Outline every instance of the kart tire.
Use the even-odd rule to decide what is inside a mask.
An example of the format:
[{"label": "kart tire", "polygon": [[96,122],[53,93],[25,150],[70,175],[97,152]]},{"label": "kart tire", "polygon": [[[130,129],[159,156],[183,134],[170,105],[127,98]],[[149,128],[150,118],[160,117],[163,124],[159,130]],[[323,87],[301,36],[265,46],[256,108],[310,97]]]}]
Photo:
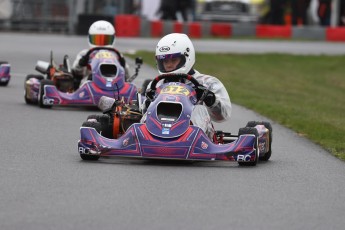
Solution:
[{"label": "kart tire", "polygon": [[258,148],[258,139],[259,135],[257,129],[256,129],[252,127],[243,127],[245,128],[240,128],[239,131],[238,135],[249,134],[254,134],[256,138],[256,144],[255,142],[254,146],[256,153],[256,157],[255,161],[251,162],[248,162],[240,161],[237,163],[241,166],[256,166],[256,163],[257,165],[259,159]]},{"label": "kart tire", "polygon": [[92,114],[94,115],[90,115],[87,117],[87,121],[92,122],[99,122],[101,126],[101,127],[100,131],[102,132],[102,136],[109,138],[113,138],[112,131],[112,126],[110,123],[110,119],[109,115],[105,114],[100,115]]},{"label": "kart tire", "polygon": [[33,78],[35,78],[39,80],[40,81],[44,79],[44,76],[39,74],[28,74],[25,79],[25,82],[30,79]]},{"label": "kart tire", "polygon": [[0,82],[0,86],[7,86],[9,82],[9,81],[5,82]]},{"label": "kart tire", "polygon": [[52,105],[47,105],[43,104],[43,100],[42,100],[44,92],[44,86],[47,85],[54,85],[53,81],[51,80],[44,79],[42,80],[41,81],[39,93],[39,97],[38,102],[40,107],[43,108],[52,108]]},{"label": "kart tire", "polygon": [[246,127],[255,127],[257,125],[264,125],[269,131],[269,151],[262,156],[259,157],[259,160],[262,161],[268,161],[270,159],[272,152],[272,147],[271,149],[272,141],[272,127],[270,123],[269,122],[261,121],[262,122],[255,121],[251,121],[247,123]]},{"label": "kart tire", "polygon": [[[101,124],[99,122],[95,122],[85,121],[87,122],[83,122],[82,127],[88,127],[95,128],[95,129],[99,134],[101,131]],[[100,158],[99,156],[83,154],[80,154],[80,156],[83,160],[90,161],[96,161]]]},{"label": "kart tire", "polygon": [[28,81],[30,79],[35,78],[39,80],[40,81],[45,78],[41,75],[30,74],[26,76],[24,86],[25,84],[24,91],[24,97],[26,104],[37,104],[28,98],[27,97],[26,85],[26,81]]}]

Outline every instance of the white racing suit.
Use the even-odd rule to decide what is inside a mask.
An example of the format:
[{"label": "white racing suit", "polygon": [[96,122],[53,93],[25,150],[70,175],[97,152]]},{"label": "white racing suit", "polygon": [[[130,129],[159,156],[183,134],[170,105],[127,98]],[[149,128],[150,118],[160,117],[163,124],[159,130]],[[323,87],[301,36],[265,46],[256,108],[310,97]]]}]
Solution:
[{"label": "white racing suit", "polygon": [[[230,98],[226,89],[222,83],[215,77],[209,75],[205,75],[198,72],[199,71],[194,70],[195,72],[192,76],[202,85],[214,93],[216,98],[215,103],[210,107],[206,106],[204,103],[195,105],[194,109],[191,115],[191,120],[194,125],[200,128],[208,135],[211,140],[213,140],[214,130],[212,122],[221,122],[225,121],[230,118],[232,108]],[[145,122],[146,118],[146,114],[145,113],[141,121],[141,122]],[[163,83],[163,79],[162,81],[158,82],[157,87]],[[151,83],[150,83],[147,88],[148,89]]]},{"label": "white racing suit", "polygon": [[[85,66],[80,66],[79,63],[80,59],[90,50],[86,49],[82,49],[77,55],[72,65],[72,68],[73,76],[77,77],[81,79],[80,86],[87,81],[88,78],[91,73],[91,71]],[[125,75],[126,81],[129,77],[129,66],[126,62],[124,69],[125,69]],[[124,58],[122,54],[121,53],[121,57],[118,58],[124,60]]]}]

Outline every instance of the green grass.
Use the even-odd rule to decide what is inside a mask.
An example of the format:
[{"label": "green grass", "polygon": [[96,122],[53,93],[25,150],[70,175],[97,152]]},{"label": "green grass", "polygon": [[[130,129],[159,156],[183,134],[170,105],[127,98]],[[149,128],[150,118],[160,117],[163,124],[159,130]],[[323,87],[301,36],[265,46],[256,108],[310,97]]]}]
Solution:
[{"label": "green grass", "polygon": [[[197,53],[197,63],[194,67],[201,72],[217,76],[223,83],[227,89],[233,102],[251,109],[291,129],[315,142],[339,158],[345,160],[345,56],[307,56],[276,54],[215,54]],[[154,54],[149,52],[139,52],[133,56],[142,56],[145,63],[155,66]]]}]

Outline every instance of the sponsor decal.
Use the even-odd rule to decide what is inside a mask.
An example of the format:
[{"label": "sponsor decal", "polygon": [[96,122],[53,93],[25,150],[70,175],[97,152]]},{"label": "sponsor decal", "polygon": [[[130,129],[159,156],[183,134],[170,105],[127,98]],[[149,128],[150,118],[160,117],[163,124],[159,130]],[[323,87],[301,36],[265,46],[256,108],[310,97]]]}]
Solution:
[{"label": "sponsor decal", "polygon": [[170,129],[168,128],[163,128],[162,130],[162,134],[168,135],[169,133],[170,135]]},{"label": "sponsor decal", "polygon": [[162,124],[163,127],[171,128],[172,126],[172,124],[166,123]]},{"label": "sponsor decal", "polygon": [[162,52],[166,52],[170,50],[170,47],[166,46],[164,46],[160,48],[159,51]]},{"label": "sponsor decal", "polygon": [[246,162],[251,160],[251,156],[249,155],[238,155],[237,157],[237,161],[245,161]]},{"label": "sponsor decal", "polygon": [[89,150],[83,147],[78,147],[78,150],[79,154],[89,154]]},{"label": "sponsor decal", "polygon": [[175,119],[171,118],[161,118],[162,121],[175,121]]},{"label": "sponsor decal", "polygon": [[111,87],[112,85],[111,81],[107,81],[106,83],[106,87]]},{"label": "sponsor decal", "polygon": [[43,101],[43,104],[46,105],[53,105],[54,103],[54,99],[45,98]]},{"label": "sponsor decal", "polygon": [[201,147],[203,149],[207,149],[208,148],[208,144],[203,141],[202,140]]},{"label": "sponsor decal", "polygon": [[265,142],[261,142],[260,144],[259,142],[259,148],[260,152],[265,152],[266,149]]},{"label": "sponsor decal", "polygon": [[125,138],[127,139],[124,139],[122,144],[123,144],[124,147],[127,146],[129,142],[129,138]]},{"label": "sponsor decal", "polygon": [[79,94],[79,98],[83,98],[85,94],[85,92],[83,91]]}]

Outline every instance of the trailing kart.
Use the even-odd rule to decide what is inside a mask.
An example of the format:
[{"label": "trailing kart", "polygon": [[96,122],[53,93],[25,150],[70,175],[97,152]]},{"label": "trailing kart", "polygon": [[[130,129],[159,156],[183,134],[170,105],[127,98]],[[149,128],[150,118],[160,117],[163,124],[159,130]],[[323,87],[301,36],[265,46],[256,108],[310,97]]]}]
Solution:
[{"label": "trailing kart", "polygon": [[0,61],[0,86],[7,86],[9,82],[11,77],[10,72],[11,66],[8,62]]},{"label": "trailing kart", "polygon": [[250,121],[244,128],[240,128],[237,136],[227,132],[216,131],[212,141],[201,129],[191,124],[191,115],[194,106],[202,100],[203,96],[197,98],[195,88],[199,86],[198,81],[189,75],[177,75],[181,78],[190,81],[194,86],[178,82],[167,82],[156,88],[157,82],[172,75],[160,75],[153,80],[150,87],[150,92],[155,92],[154,99],[146,111],[146,119],[144,123],[138,123],[142,117],[141,112],[140,93],[137,100],[130,104],[126,104],[107,97],[102,97],[99,106],[103,110],[103,115],[91,115],[80,129],[81,137],[78,143],[78,150],[82,160],[97,160],[101,157],[132,157],[150,159],[167,159],[199,161],[235,161],[244,166],[255,166],[259,160],[267,161],[271,157],[272,128],[269,122]]},{"label": "trailing kart", "polygon": [[97,106],[99,99],[103,96],[114,97],[127,103],[136,97],[137,90],[136,86],[130,83],[137,75],[142,62],[140,58],[136,58],[136,72],[129,80],[125,81],[125,71],[118,60],[118,51],[112,48],[102,47],[98,47],[88,51],[86,55],[89,59],[88,67],[92,71],[86,82],[80,85],[81,79],[73,77],[67,54],[62,65],[58,66],[53,62],[52,53],[50,63],[41,61],[37,61],[36,70],[41,73],[47,75],[45,76],[34,74],[30,74],[26,77],[25,84],[25,100],[27,104],[38,104],[43,108],[51,108],[52,106],[61,105],[67,106],[71,105],[88,106]]}]

